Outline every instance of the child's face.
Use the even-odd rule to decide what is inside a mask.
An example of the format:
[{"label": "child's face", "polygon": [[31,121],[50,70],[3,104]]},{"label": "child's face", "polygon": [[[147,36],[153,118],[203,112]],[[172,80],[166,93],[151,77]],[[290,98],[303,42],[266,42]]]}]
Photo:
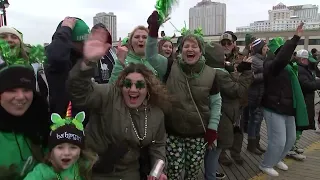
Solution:
[{"label": "child's face", "polygon": [[78,146],[68,143],[64,143],[56,146],[52,149],[51,155],[50,159],[52,164],[57,168],[62,169],[67,169],[77,161],[80,155],[81,150]]}]

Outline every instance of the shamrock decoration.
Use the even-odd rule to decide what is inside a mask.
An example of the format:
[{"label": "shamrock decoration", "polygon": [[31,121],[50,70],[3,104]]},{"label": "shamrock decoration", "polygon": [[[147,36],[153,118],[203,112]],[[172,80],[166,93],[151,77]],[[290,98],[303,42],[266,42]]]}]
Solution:
[{"label": "shamrock decoration", "polygon": [[66,117],[64,120],[59,114],[55,113],[54,112],[51,116],[51,120],[53,123],[54,124],[50,127],[52,131],[53,131],[65,125],[73,124],[78,130],[83,131],[84,131],[84,128],[82,122],[83,122],[85,118],[85,114],[82,110],[82,112],[79,112],[75,117],[75,118]]},{"label": "shamrock decoration", "polygon": [[201,27],[198,28],[194,30],[194,34],[200,37],[203,37],[204,35]]},{"label": "shamrock decoration", "polygon": [[19,49],[17,48],[11,49],[9,43],[8,45],[7,41],[0,39],[0,55],[6,63],[8,65],[28,65],[29,63],[29,62],[22,58],[20,58],[19,59],[17,51],[18,53]]},{"label": "shamrock decoration", "polygon": [[29,50],[29,59],[31,63],[39,63],[43,65],[47,60],[47,58],[45,54],[45,50],[44,46],[38,45],[36,46],[31,46]]}]

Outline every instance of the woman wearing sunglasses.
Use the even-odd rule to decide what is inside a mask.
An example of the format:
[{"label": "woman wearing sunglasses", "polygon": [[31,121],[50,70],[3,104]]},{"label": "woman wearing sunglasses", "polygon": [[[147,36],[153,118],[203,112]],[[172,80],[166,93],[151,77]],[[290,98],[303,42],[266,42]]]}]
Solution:
[{"label": "woman wearing sunglasses", "polygon": [[[129,64],[120,74],[117,80],[114,84],[97,84],[92,82],[91,79],[93,73],[93,68],[108,47],[104,40],[97,33],[89,37],[84,47],[84,60],[78,63],[72,70],[69,77],[68,84],[69,91],[72,97],[73,104],[79,106],[88,108],[93,111],[86,129],[86,146],[99,155],[99,160],[93,169],[93,180],[105,179],[108,180],[135,180],[146,179],[155,180],[155,177],[147,177],[153,165],[159,160],[166,161],[165,154],[166,134],[164,122],[164,115],[163,110],[169,107],[167,102],[169,102],[167,92],[161,83],[147,67],[141,64]],[[141,155],[147,154],[145,162],[150,162],[150,165],[141,167],[140,164],[147,165],[139,162]],[[140,174],[140,170],[146,168],[144,177]],[[166,179],[165,175],[161,174],[160,179]]]}]

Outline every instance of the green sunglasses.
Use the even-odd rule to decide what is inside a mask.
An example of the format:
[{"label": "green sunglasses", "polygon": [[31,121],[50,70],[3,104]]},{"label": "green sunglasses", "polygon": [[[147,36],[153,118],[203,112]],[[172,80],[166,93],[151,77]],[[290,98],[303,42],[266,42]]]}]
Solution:
[{"label": "green sunglasses", "polygon": [[133,82],[129,79],[124,79],[123,82],[123,86],[126,88],[131,88],[133,84],[135,84],[136,88],[140,90],[141,89],[145,88],[146,86],[146,85],[145,81],[139,80],[135,82],[137,83],[131,83]]}]

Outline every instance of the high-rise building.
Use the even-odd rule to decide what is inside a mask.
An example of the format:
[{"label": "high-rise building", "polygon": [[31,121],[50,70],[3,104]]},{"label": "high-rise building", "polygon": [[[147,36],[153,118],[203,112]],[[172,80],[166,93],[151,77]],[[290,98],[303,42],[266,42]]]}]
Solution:
[{"label": "high-rise building", "polygon": [[113,41],[117,41],[117,19],[116,14],[115,16],[113,12],[109,12],[108,14],[104,12],[100,12],[102,13],[95,14],[97,15],[93,17],[93,24],[95,25],[99,23],[100,23],[104,24],[111,34],[112,40]]},{"label": "high-rise building", "polygon": [[305,5],[287,6],[282,3],[280,3],[275,6],[273,6],[271,10],[268,11],[269,16],[269,20],[260,21],[256,21],[250,24],[249,26],[237,27],[237,32],[241,32],[274,31],[283,31],[294,30],[301,22],[305,22],[304,29],[320,29],[320,20],[318,12],[318,6],[314,5]]},{"label": "high-rise building", "polygon": [[294,16],[296,16],[303,19],[317,19],[318,13],[318,6],[316,5],[307,4],[305,5],[289,6],[286,7],[290,10],[293,10],[294,14]]},{"label": "high-rise building", "polygon": [[189,29],[192,30],[196,29],[200,27],[202,28],[204,35],[215,35],[220,34],[226,31],[226,4],[217,2],[213,2],[210,0],[202,0],[201,2],[197,3],[197,5],[192,8],[189,9]]}]

